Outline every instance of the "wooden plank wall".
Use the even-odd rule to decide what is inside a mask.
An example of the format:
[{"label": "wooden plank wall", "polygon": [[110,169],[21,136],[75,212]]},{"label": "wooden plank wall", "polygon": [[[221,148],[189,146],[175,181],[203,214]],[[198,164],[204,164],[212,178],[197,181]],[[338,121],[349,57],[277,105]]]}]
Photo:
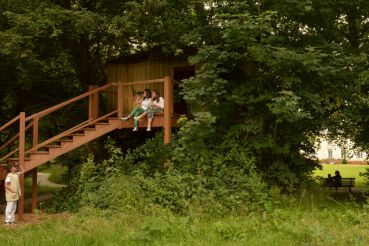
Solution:
[{"label": "wooden plank wall", "polygon": [[[130,63],[113,64],[109,64],[107,70],[107,83],[130,82],[139,81],[163,78],[163,77],[168,75],[173,77],[173,67],[189,66],[186,61],[163,61],[148,60],[140,62],[129,64]],[[123,100],[124,104],[124,113],[127,114],[131,111],[134,106],[134,96],[137,91],[144,91],[145,88],[148,88],[152,90],[158,90],[163,97],[163,83],[155,83],[155,84],[135,86],[125,86],[123,90],[124,98]],[[116,106],[117,102],[117,92],[116,88],[111,88],[107,93],[107,103],[109,110],[113,110]]]}]

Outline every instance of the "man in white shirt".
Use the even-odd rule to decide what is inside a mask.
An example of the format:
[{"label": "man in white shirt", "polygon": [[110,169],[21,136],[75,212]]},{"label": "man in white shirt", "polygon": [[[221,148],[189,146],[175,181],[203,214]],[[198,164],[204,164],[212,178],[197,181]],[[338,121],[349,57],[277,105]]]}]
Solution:
[{"label": "man in white shirt", "polygon": [[21,194],[20,182],[19,181],[18,165],[14,164],[10,167],[10,173],[6,176],[5,183],[5,191],[6,199],[7,203],[5,211],[5,223],[6,225],[10,225],[15,223],[15,213],[17,206],[17,202]]}]

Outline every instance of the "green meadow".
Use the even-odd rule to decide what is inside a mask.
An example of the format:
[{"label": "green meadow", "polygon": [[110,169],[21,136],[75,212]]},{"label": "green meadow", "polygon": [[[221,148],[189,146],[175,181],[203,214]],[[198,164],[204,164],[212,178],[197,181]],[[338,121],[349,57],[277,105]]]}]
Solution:
[{"label": "green meadow", "polygon": [[86,209],[81,212],[61,218],[46,219],[38,224],[29,225],[5,226],[0,230],[0,238],[2,245],[119,245],[197,245],[201,246],[226,245],[311,245],[360,245],[364,246],[369,244],[369,210],[347,202],[328,201],[323,202],[312,195],[307,195],[298,199],[289,199],[285,206],[271,207],[265,211],[256,212],[235,216],[230,215],[222,218],[216,218],[196,216],[184,216],[174,215],[169,212],[163,211],[155,215],[129,215],[120,213],[114,214],[104,213],[100,211]]}]

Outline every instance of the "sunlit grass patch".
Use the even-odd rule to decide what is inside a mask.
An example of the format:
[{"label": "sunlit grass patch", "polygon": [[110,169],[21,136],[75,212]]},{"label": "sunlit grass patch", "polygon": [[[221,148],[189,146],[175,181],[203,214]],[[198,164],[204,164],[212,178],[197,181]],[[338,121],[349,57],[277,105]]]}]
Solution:
[{"label": "sunlit grass patch", "polygon": [[360,176],[360,173],[365,171],[369,166],[368,165],[364,165],[334,164],[322,164],[323,169],[321,170],[315,170],[314,172],[314,176],[327,177],[330,173],[333,177],[336,170],[338,170],[343,178],[355,178],[355,187],[360,188],[366,187],[367,186],[367,182],[364,177]]}]

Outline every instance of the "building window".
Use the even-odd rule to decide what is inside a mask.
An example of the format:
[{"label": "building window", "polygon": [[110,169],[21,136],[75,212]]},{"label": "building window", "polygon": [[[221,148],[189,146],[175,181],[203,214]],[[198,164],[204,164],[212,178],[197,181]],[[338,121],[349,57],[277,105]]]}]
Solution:
[{"label": "building window", "polygon": [[333,158],[333,153],[332,149],[328,149],[328,158]]}]

